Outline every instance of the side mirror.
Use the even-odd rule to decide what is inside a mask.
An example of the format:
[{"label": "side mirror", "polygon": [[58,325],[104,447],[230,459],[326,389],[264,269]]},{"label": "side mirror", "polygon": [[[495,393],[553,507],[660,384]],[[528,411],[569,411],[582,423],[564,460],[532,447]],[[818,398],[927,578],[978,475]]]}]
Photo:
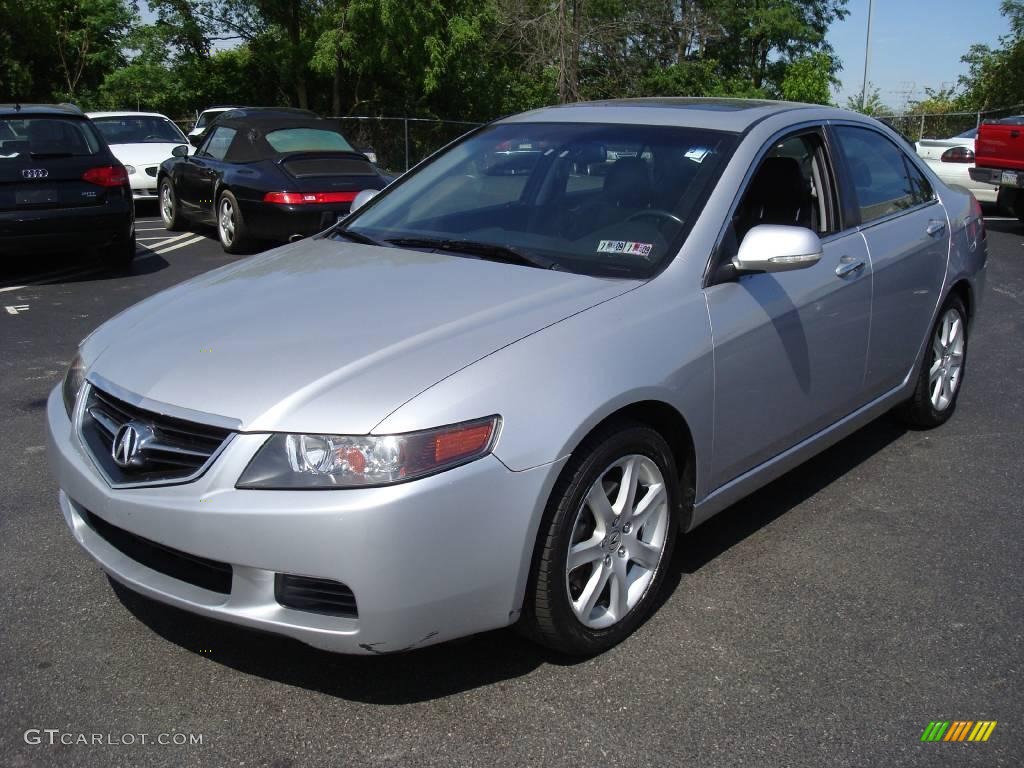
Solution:
[{"label": "side mirror", "polygon": [[184,145],[178,145],[173,148],[171,154],[175,157],[186,157],[189,153],[188,147]]},{"label": "side mirror", "polygon": [[354,213],[379,193],[379,190],[373,189],[364,189],[357,194],[350,205],[350,213]]},{"label": "side mirror", "polygon": [[822,244],[817,234],[808,228],[783,225],[758,225],[749,230],[744,237],[732,262],[738,272],[783,272],[811,267],[819,261],[823,255]]}]

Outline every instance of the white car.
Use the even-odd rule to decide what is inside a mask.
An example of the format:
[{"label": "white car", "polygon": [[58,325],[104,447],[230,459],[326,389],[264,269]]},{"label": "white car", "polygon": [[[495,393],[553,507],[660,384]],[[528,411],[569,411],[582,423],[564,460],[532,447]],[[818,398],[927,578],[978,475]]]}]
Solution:
[{"label": "white car", "polygon": [[207,109],[200,113],[193,128],[188,135],[190,140],[201,135],[213,120],[219,115],[234,108],[230,106],[216,107]]},{"label": "white car", "polygon": [[143,112],[92,112],[87,115],[103,135],[116,158],[126,167],[133,196],[137,200],[157,200],[158,174],[160,163],[171,156],[175,147],[183,145],[190,149],[188,141],[183,132],[167,117],[159,113]]},{"label": "white car", "polygon": [[945,184],[962,186],[972,192],[979,202],[996,203],[998,186],[975,181],[970,177],[969,169],[974,167],[975,159],[975,141],[978,128],[974,128],[949,139],[922,139],[915,144],[917,153]]}]

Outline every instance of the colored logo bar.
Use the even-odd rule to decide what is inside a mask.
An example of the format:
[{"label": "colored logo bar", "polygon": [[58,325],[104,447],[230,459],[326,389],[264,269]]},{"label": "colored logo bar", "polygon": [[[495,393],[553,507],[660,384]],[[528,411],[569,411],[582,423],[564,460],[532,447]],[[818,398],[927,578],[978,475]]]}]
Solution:
[{"label": "colored logo bar", "polygon": [[935,742],[939,741],[954,742],[961,742],[966,741],[975,742],[988,741],[998,721],[930,721],[921,736],[920,741],[925,742]]}]

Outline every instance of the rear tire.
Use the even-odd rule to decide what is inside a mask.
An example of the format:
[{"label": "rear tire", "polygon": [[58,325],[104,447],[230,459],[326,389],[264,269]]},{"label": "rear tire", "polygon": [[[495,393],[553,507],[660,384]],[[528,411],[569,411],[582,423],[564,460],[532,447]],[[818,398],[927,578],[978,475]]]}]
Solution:
[{"label": "rear tire", "polygon": [[899,408],[898,415],[911,426],[928,429],[940,426],[954,414],[966,367],[968,333],[967,312],[961,299],[955,295],[950,295],[944,304],[930,333],[928,344],[913,396]]},{"label": "rear tire", "polygon": [[136,236],[134,230],[126,242],[118,242],[113,244],[110,249],[103,252],[101,258],[104,265],[110,270],[116,272],[124,272],[129,270],[136,256]]},{"label": "rear tire", "polygon": [[242,254],[247,253],[252,243],[247,227],[237,200],[231,192],[225,191],[218,198],[216,212],[218,237],[225,252],[232,254]]},{"label": "rear tire", "polygon": [[520,629],[535,641],[569,655],[588,656],[606,651],[630,635],[653,611],[671,559],[678,528],[681,499],[679,476],[671,449],[659,433],[645,425],[627,421],[594,434],[575,451],[553,491],[539,533]]},{"label": "rear tire", "polygon": [[184,221],[175,196],[173,184],[170,178],[164,177],[159,184],[158,195],[158,203],[162,220],[166,230],[171,231],[177,231],[184,228]]}]

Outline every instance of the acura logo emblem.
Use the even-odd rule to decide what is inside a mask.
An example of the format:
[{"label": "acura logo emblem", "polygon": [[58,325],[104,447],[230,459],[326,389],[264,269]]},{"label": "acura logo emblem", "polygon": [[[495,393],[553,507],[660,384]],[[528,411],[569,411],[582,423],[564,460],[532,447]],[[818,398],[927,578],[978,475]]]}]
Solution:
[{"label": "acura logo emblem", "polygon": [[39,179],[48,177],[48,169],[25,169],[21,171],[22,177],[26,179]]},{"label": "acura logo emblem", "polygon": [[114,460],[121,468],[139,467],[144,464],[145,458],[142,452],[146,443],[152,439],[153,435],[152,429],[146,425],[133,421],[122,425],[118,430],[114,438],[111,451]]}]

